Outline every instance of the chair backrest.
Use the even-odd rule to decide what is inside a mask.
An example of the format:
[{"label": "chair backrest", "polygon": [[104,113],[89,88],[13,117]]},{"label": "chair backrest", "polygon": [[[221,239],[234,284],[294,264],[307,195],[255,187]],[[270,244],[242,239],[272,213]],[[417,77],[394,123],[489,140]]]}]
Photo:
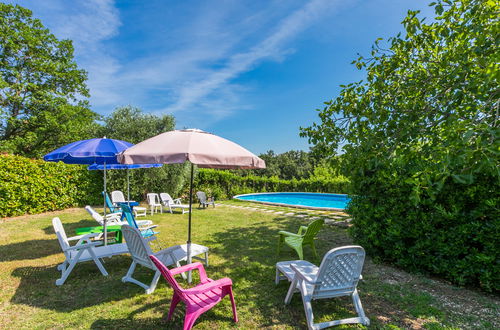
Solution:
[{"label": "chair backrest", "polygon": [[154,256],[151,255],[150,258],[156,267],[161,273],[164,278],[165,278],[172,288],[179,296],[182,300],[186,302],[187,298],[184,292],[185,290],[182,289],[177,282],[166,266],[158,259]]},{"label": "chair backrest", "polygon": [[151,260],[149,256],[153,254],[149,246],[142,236],[139,230],[135,228],[128,225],[124,225],[120,228],[124,237],[130,253],[133,259],[137,262],[143,265],[146,265],[154,269],[155,267]]},{"label": "chair backrest", "polygon": [[324,223],[324,219],[317,219],[309,224],[305,233],[304,234],[303,238],[303,242],[309,242],[313,240],[321,229]]},{"label": "chair backrest", "polygon": [[201,204],[202,203],[206,203],[207,199],[205,192],[201,191],[198,191],[196,194]]},{"label": "chair backrest", "polygon": [[111,194],[111,198],[113,203],[119,203],[126,202],[124,195],[122,191],[112,191]]},{"label": "chair backrest", "polygon": [[316,280],[322,283],[314,286],[313,297],[318,297],[323,298],[347,295],[351,293],[355,290],[359,280],[363,266],[365,257],[365,250],[360,246],[345,246],[330,250],[324,257],[319,268]]},{"label": "chair backrest", "polygon": [[121,207],[123,214],[129,225],[130,226],[138,229],[138,226],[135,220],[132,210],[130,206],[126,204],[121,204]]},{"label": "chair backrest", "polygon": [[102,225],[105,219],[90,206],[88,204],[85,208],[85,209],[98,223]]},{"label": "chair backrest", "polygon": [[147,196],[147,200],[149,205],[153,205],[158,204],[158,202],[159,198],[157,193],[148,193]]},{"label": "chair backrest", "polygon": [[170,204],[174,204],[172,197],[167,193],[160,193],[160,198],[161,202],[162,202],[167,205]]},{"label": "chair backrest", "polygon": [[111,213],[117,212],[118,210],[112,203],[112,202],[108,194],[103,191],[102,193],[105,197],[106,206],[108,207]]},{"label": "chair backrest", "polygon": [[59,218],[55,216],[52,220],[53,227],[57,237],[62,250],[66,255],[66,251],[70,246],[65,231]]}]

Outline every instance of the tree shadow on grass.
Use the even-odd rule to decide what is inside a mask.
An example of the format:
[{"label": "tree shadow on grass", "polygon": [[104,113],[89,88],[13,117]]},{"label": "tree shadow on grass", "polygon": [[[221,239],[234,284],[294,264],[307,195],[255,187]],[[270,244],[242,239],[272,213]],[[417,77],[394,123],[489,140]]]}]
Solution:
[{"label": "tree shadow on grass", "polygon": [[61,249],[56,239],[37,239],[4,245],[0,245],[0,262],[3,262],[19,260],[31,260],[41,258],[55,254],[60,253]]},{"label": "tree shadow on grass", "polygon": [[[86,227],[92,227],[99,226],[99,225],[95,220],[85,219],[81,219],[77,222],[65,222],[61,220],[66,233],[68,237],[70,237],[76,235],[75,232],[76,229]],[[52,236],[53,234],[55,238],[55,233],[52,224],[48,226],[43,228],[44,233]]]},{"label": "tree shadow on grass", "polygon": [[[61,312],[68,312],[113,301],[117,301],[144,293],[143,289],[137,286],[124,284],[121,279],[126,273],[131,261],[130,256],[116,256],[104,259],[104,265],[110,276],[103,276],[98,269],[94,262],[90,261],[77,264],[66,281],[62,286],[55,286],[55,280],[61,277],[61,272],[57,270],[56,265],[36,267],[21,267],[14,270],[12,276],[20,278],[20,283],[14,295],[11,299],[11,303],[23,304],[39,308],[54,310]],[[153,273],[149,271],[138,271],[137,278],[142,281],[150,281]]]},{"label": "tree shadow on grass", "polygon": [[[0,262],[20,260],[30,260],[42,258],[62,252],[52,226],[51,225],[44,228],[43,229],[46,234],[53,235],[53,239],[37,239],[3,245],[0,245]],[[68,223],[64,224],[64,228],[68,237],[76,235],[75,230],[79,228],[94,226],[98,223],[87,219],[83,219],[75,223]]]}]

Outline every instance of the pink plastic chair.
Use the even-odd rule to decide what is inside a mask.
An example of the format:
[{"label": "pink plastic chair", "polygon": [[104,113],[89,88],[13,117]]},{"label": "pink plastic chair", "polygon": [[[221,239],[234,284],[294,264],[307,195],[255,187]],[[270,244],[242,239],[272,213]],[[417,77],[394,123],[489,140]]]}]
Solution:
[{"label": "pink plastic chair", "polygon": [[[228,293],[231,299],[234,322],[238,322],[236,307],[232,290],[232,281],[228,278],[223,278],[215,281],[207,277],[206,273],[202,264],[198,262],[169,270],[165,265],[154,256],[149,256],[163,276],[172,287],[174,291],[168,315],[168,320],[171,320],[174,310],[181,299],[186,305],[186,311],[183,330],[188,330],[192,328],[197,318],[203,313],[209,310],[225,297]],[[173,276],[195,269],[198,269],[200,277],[201,283],[193,288],[187,289],[182,289]]]}]

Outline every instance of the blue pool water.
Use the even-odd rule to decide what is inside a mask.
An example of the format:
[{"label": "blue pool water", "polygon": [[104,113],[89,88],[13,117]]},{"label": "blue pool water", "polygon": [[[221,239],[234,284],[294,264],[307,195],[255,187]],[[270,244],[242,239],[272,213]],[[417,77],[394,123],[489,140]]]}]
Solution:
[{"label": "blue pool water", "polygon": [[272,204],[291,206],[308,208],[331,209],[345,209],[350,199],[347,195],[337,194],[315,193],[258,193],[256,194],[247,194],[234,196],[235,199]]}]

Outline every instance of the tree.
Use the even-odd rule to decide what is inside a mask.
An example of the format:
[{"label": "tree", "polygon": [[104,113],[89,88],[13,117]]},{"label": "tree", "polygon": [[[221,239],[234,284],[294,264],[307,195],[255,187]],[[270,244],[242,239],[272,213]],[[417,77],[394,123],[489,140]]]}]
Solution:
[{"label": "tree", "polygon": [[418,12],[410,11],[403,21],[406,33],[390,39],[385,46],[380,38],[375,42],[369,59],[361,56],[353,63],[360,69],[366,70],[366,80],[343,86],[339,96],[326,103],[326,107],[319,112],[320,123],[301,129],[301,135],[308,137],[311,143],[319,145],[324,152],[333,155],[339,147],[343,149],[342,172],[351,180],[353,200],[348,211],[353,215],[353,235],[373,255],[407,268],[441,275],[457,283],[479,285],[487,290],[498,289],[498,250],[495,244],[495,234],[500,228],[498,211],[500,186],[499,163],[499,74],[499,6],[497,1],[473,0],[448,1],[444,0],[430,4],[435,8],[436,20],[428,23],[418,17]]},{"label": "tree", "polygon": [[[175,118],[171,115],[155,116],[155,115],[143,113],[139,108],[127,106],[115,109],[109,116],[104,118],[104,124],[98,131],[100,136],[127,141],[135,144],[162,133],[175,129]],[[158,168],[130,170],[131,195],[134,199],[143,200],[148,192],[167,192],[174,196],[181,193],[189,174],[189,164],[172,164]],[[126,171],[110,171],[110,184],[111,190],[125,190],[126,186]]]},{"label": "tree", "polygon": [[59,40],[45,28],[39,20],[32,17],[32,12],[20,6],[0,3],[0,148],[5,151],[32,157],[39,156],[59,146],[88,136],[90,129],[98,115],[91,111],[85,98],[89,96],[85,82],[87,78],[86,72],[78,68],[73,58],[73,48],[71,40]]}]

